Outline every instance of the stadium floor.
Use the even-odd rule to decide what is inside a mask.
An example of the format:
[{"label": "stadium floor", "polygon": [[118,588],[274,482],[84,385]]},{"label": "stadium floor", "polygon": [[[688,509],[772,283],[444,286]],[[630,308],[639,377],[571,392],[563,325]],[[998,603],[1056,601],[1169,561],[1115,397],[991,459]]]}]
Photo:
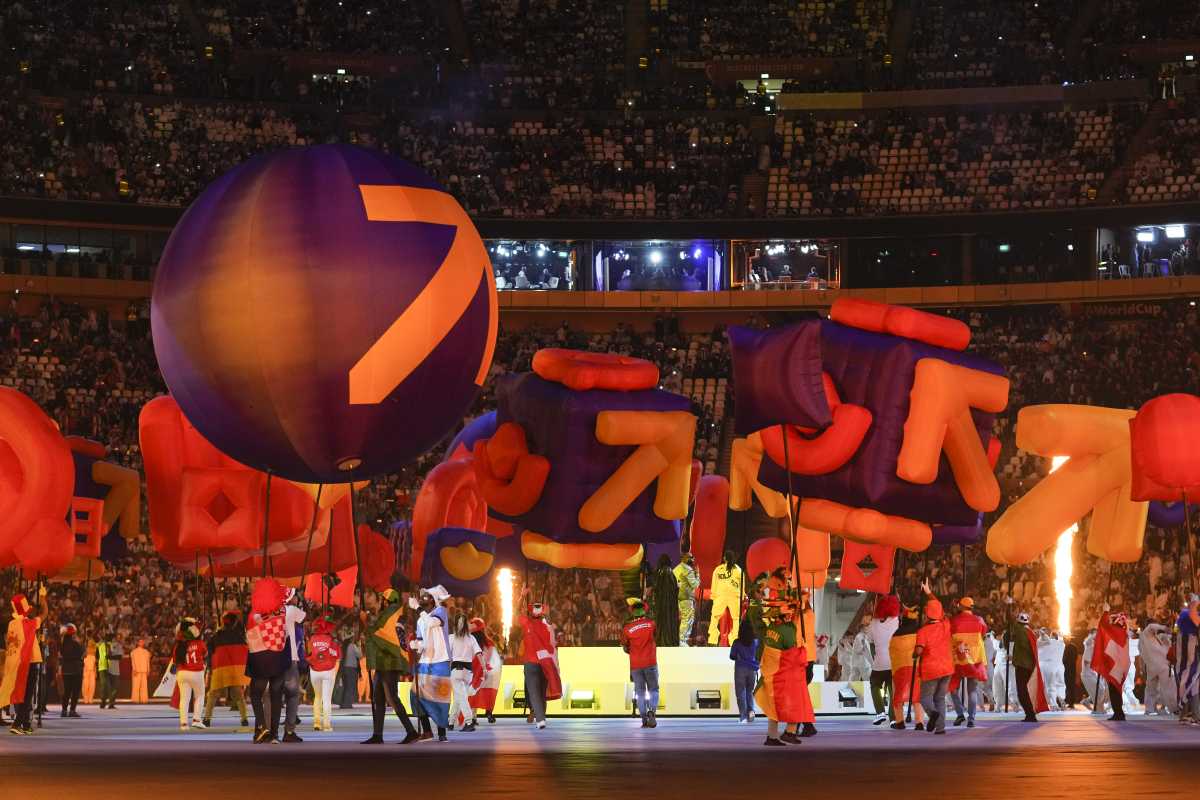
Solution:
[{"label": "stadium floor", "polygon": [[397,746],[401,727],[390,719],[386,745],[369,747],[357,744],[371,732],[366,708],[338,713],[332,734],[300,731],[305,743],[255,746],[232,726],[227,711],[221,710],[212,730],[177,732],[177,718],[160,705],[101,712],[90,706],[83,720],[62,720],[55,713],[33,737],[0,737],[0,780],[4,798],[69,800],[118,792],[125,797],[253,798],[264,800],[273,796],[398,796],[453,800],[481,791],[491,797],[605,798],[611,800],[632,795],[675,798],[782,796],[940,797],[1075,798],[1176,796],[1195,779],[1194,766],[1200,753],[1200,729],[1165,719],[1134,716],[1125,724],[1109,723],[1081,712],[1045,715],[1042,724],[1029,725],[1012,716],[981,715],[975,729],[949,728],[947,736],[875,728],[865,718],[820,718],[818,736],[787,748],[764,748],[765,722],[744,727],[729,719],[661,719],[658,729],[644,730],[631,719],[552,719],[547,730],[537,731],[520,720],[504,719],[470,734],[451,734],[451,742]]}]

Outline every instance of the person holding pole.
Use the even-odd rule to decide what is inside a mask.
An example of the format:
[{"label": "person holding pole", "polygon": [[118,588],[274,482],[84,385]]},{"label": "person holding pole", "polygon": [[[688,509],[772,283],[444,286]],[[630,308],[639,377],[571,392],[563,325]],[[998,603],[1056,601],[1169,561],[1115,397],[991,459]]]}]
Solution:
[{"label": "person holding pole", "polygon": [[1009,626],[1004,636],[1006,647],[1011,645],[1011,655],[1010,662],[1015,670],[1018,699],[1025,713],[1024,722],[1037,722],[1036,712],[1049,710],[1037,654],[1036,637],[1030,625],[1030,615],[1022,611]]}]

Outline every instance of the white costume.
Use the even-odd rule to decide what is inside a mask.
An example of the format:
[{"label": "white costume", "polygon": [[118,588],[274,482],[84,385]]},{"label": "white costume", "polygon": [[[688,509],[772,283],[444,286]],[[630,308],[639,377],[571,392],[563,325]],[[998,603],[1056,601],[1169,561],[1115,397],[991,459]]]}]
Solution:
[{"label": "white costume", "polygon": [[[1098,676],[1091,666],[1093,656],[1096,634],[1093,630],[1085,639],[1083,648],[1082,679],[1083,689],[1092,705],[1092,713],[1104,713],[1108,701],[1108,682],[1102,679],[1098,680]],[[1096,695],[1098,681],[1099,687],[1099,696]]]},{"label": "white costume", "polygon": [[1066,691],[1065,670],[1063,659],[1065,643],[1055,635],[1053,636],[1043,633],[1038,640],[1038,654],[1039,664],[1043,677],[1048,701],[1052,707],[1061,707],[1065,705],[1066,699]]},{"label": "white costume", "polygon": [[984,648],[987,679],[980,686],[984,699],[994,704],[997,694],[993,691],[994,681],[996,656],[999,649],[993,631],[988,631],[984,637]]},{"label": "white costume", "polygon": [[865,631],[860,631],[855,635],[850,648],[850,662],[843,667],[843,680],[852,681],[869,681],[872,669],[871,641]]},{"label": "white costume", "polygon": [[1177,704],[1177,693],[1175,684],[1171,676],[1167,655],[1171,642],[1172,634],[1170,629],[1162,624],[1152,623],[1143,629],[1138,641],[1141,656],[1146,670],[1145,713],[1170,714]]},{"label": "white costume", "polygon": [[1123,687],[1123,709],[1129,710],[1140,704],[1134,691],[1136,684],[1136,670],[1134,666],[1139,652],[1139,641],[1130,634],[1128,642],[1129,648],[1130,667],[1127,671]]},{"label": "white costume", "polygon": [[995,664],[992,677],[992,693],[996,706],[996,711],[1003,711],[1005,706],[1005,691],[1007,682],[1009,710],[1020,710],[1016,673],[1015,669],[1009,669],[1006,676],[1007,654],[1004,648],[997,648],[995,655]]},{"label": "white costume", "polygon": [[451,662],[452,700],[449,716],[452,725],[456,724],[460,714],[463,718],[463,726],[469,725],[475,721],[475,713],[469,701],[473,674],[473,659],[482,652],[474,636],[468,632],[461,635],[451,634],[449,653]]}]

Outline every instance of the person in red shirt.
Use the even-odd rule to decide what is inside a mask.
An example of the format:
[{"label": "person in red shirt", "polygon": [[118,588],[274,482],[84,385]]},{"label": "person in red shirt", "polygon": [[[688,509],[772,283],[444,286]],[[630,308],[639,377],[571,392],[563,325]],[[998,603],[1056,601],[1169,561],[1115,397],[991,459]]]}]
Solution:
[{"label": "person in red shirt", "polygon": [[[562,689],[557,657],[556,635],[553,626],[545,619],[546,607],[544,603],[535,602],[528,604],[526,613],[514,621],[514,628],[519,628],[523,633],[524,686],[527,706],[538,729],[546,728],[546,702],[562,697]],[[528,586],[520,594],[523,603],[528,596]]]},{"label": "person in red shirt", "polygon": [[203,729],[207,727],[202,720],[205,696],[205,685],[204,676],[208,651],[206,644],[200,637],[201,633],[197,622],[194,618],[186,617],[181,620],[176,629],[176,644],[173,658],[176,670],[176,678],[179,691],[179,708],[180,730],[186,731],[188,727],[187,720],[188,710],[194,700],[193,720],[191,724],[193,728]]},{"label": "person in red shirt", "polygon": [[933,596],[927,581],[921,586],[927,598],[924,609],[926,623],[918,630],[915,651],[918,661],[918,672],[921,683],[920,701],[928,717],[926,729],[936,734],[945,734],[946,696],[954,669],[951,642],[951,626],[945,616],[941,603]]},{"label": "person in red shirt", "polygon": [[659,686],[655,635],[656,631],[655,622],[647,616],[646,604],[639,598],[630,598],[626,600],[631,616],[625,623],[621,633],[621,645],[630,658],[630,673],[635,692],[635,702],[641,713],[643,728],[656,728],[656,714],[659,698]]},{"label": "person in red shirt", "polygon": [[332,713],[331,708],[332,694],[341,656],[341,648],[332,634],[335,624],[332,616],[327,615],[313,622],[313,635],[306,640],[306,659],[310,668],[310,678],[313,689],[313,723],[314,731],[332,731]]}]

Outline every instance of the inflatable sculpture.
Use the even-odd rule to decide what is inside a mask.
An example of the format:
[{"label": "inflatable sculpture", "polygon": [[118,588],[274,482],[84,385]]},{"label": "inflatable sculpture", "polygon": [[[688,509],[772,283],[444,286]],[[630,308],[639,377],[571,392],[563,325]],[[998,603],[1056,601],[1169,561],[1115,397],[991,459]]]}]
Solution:
[{"label": "inflatable sculpture", "polygon": [[164,395],[145,404],[138,421],[146,480],[151,540],[161,556],[183,569],[208,568],[210,558],[215,575],[223,577],[251,577],[268,571],[279,577],[298,577],[309,571],[336,572],[357,564],[356,545],[363,556],[364,584],[373,561],[385,562],[388,579],[392,571],[391,546],[387,539],[360,525],[357,545],[347,485],[320,486],[318,504],[311,486],[278,479],[271,482],[269,497],[267,475],[237,462],[208,442],[183,414],[173,398]]},{"label": "inflatable sculpture", "polygon": [[192,424],[217,449],[250,468],[299,482],[322,484],[344,483],[398,470],[433,445],[462,418],[488,373],[497,334],[497,294],[486,250],[463,208],[422,170],[384,154],[343,144],[283,150],[251,159],[213,182],[177,224],[158,264],[150,322],[158,362],[169,389]]},{"label": "inflatable sculpture", "polygon": [[1026,564],[1052,547],[1060,534],[1092,513],[1086,548],[1090,554],[1114,562],[1133,562],[1141,557],[1148,503],[1136,501],[1132,491],[1135,484],[1130,433],[1133,411],[1076,405],[1037,405],[1019,410],[1015,435],[1018,448],[1046,457],[1061,456],[1069,458],[1063,466],[1043,479],[1012,506],[988,529],[986,552],[995,563],[1010,565]]},{"label": "inflatable sculpture", "polygon": [[0,566],[19,565],[28,577],[39,575],[61,580],[80,580],[101,577],[105,569],[100,559],[104,538],[114,524],[118,524],[119,535],[129,539],[138,535],[140,490],[137,472],[103,460],[107,456],[104,445],[77,437],[63,437],[56,426],[31,399],[16,390],[0,386],[0,510]]},{"label": "inflatable sculpture", "polygon": [[[993,415],[1007,406],[1009,384],[1000,366],[966,352],[971,332],[962,322],[929,313],[862,300],[840,299],[834,303],[828,320],[812,319],[766,332],[733,326],[729,331],[737,397],[736,428],[745,438],[742,463],[734,465],[736,507],[747,506],[751,491],[770,513],[786,512],[786,492],[800,499],[796,522],[807,529],[840,535],[848,541],[842,572],[856,588],[889,580],[895,548],[921,552],[933,542],[935,526],[976,526],[980,512],[995,510],[1001,495],[993,471],[1000,445],[991,432]],[[761,462],[756,476],[746,473],[755,458]],[[870,569],[871,575],[853,575],[854,570]]]}]

